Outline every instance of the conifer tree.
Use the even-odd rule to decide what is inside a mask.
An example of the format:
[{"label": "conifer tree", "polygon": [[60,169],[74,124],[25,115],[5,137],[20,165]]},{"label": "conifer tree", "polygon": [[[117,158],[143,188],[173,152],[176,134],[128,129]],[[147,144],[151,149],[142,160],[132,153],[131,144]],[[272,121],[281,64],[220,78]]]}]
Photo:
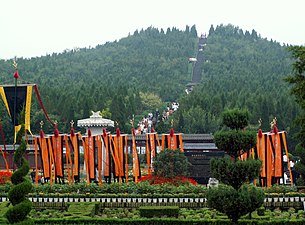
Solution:
[{"label": "conifer tree", "polygon": [[239,156],[249,150],[256,145],[256,132],[246,131],[245,128],[248,124],[248,120],[249,116],[248,111],[237,109],[226,109],[223,114],[223,123],[228,129],[216,132],[214,136],[215,142],[218,149],[223,150],[231,157],[227,157],[220,159],[211,159],[211,170],[215,178],[219,180],[221,184],[218,187],[209,189],[207,194],[207,198],[209,207],[214,208],[219,211],[226,214],[233,223],[237,223],[238,219],[242,216],[252,212],[263,204],[264,198],[264,194],[262,190],[257,188],[249,183],[259,176],[260,170],[262,164],[261,161],[252,159],[244,160],[245,161],[239,160]]}]

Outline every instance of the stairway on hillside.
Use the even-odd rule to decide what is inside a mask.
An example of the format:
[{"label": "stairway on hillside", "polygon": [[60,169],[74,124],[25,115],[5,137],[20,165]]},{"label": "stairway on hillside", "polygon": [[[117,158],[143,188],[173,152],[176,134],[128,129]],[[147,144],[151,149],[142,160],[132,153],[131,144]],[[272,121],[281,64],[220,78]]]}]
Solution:
[{"label": "stairway on hillside", "polygon": [[198,48],[196,57],[196,61],[193,65],[192,75],[192,79],[191,83],[187,84],[187,88],[186,92],[188,93],[191,91],[192,91],[193,86],[199,83],[200,83],[201,80],[203,63],[205,61],[204,50],[205,47],[207,43],[207,38],[205,35],[201,35],[198,42]]},{"label": "stairway on hillside", "polygon": [[192,82],[193,83],[195,84],[200,83],[202,70],[202,66],[204,58],[204,55],[202,51],[201,51],[197,53],[197,58],[196,56],[197,61],[195,63],[194,67],[193,67]]},{"label": "stairway on hillside", "polygon": [[197,55],[196,57],[197,61],[196,61],[194,66],[193,69],[192,79],[192,83],[199,83],[201,79],[202,70],[202,66],[205,58],[204,55],[204,47],[205,47],[207,43],[207,39],[205,35],[201,35],[201,36],[199,39]]}]

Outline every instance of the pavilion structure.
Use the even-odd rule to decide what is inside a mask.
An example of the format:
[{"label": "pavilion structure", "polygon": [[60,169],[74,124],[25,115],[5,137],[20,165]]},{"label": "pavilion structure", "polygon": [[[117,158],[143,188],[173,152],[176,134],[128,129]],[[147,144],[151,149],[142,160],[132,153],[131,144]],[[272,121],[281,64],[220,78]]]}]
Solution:
[{"label": "pavilion structure", "polygon": [[96,112],[92,111],[92,116],[91,114],[90,118],[82,119],[77,121],[77,126],[79,127],[86,128],[86,134],[88,134],[88,130],[90,127],[91,134],[94,135],[99,135],[103,134],[103,132],[102,128],[110,127],[114,127],[114,121],[110,120],[111,119],[106,119],[101,116],[99,111]]}]

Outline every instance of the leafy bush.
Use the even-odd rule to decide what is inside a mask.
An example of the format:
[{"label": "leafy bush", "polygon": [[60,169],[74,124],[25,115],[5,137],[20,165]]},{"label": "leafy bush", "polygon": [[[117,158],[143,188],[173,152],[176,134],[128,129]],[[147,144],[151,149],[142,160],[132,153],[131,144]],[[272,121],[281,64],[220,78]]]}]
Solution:
[{"label": "leafy bush", "polygon": [[225,125],[231,129],[240,130],[248,126],[249,116],[249,112],[246,110],[241,110],[236,108],[234,109],[227,109],[222,113],[223,123]]},{"label": "leafy bush", "polygon": [[243,185],[240,189],[236,190],[232,186],[224,185],[219,185],[219,188],[211,188],[207,193],[208,206],[213,208],[221,212],[226,214],[231,220],[235,222],[242,216],[252,212],[257,208],[258,208],[263,204],[264,198],[264,193],[262,190],[255,187],[251,185]]},{"label": "leafy bush", "polygon": [[149,181],[150,184],[164,184],[169,183],[175,185],[192,184],[196,185],[197,183],[196,181],[190,178],[185,177],[181,176],[173,177],[169,178],[165,177],[161,177],[152,175],[147,175],[142,177],[139,179],[140,183],[142,181]]},{"label": "leafy bush", "polygon": [[280,193],[284,195],[289,192],[296,192],[296,187],[294,186],[280,185],[276,184],[272,186],[267,188],[264,188],[264,192],[267,193]]},{"label": "leafy bush", "polygon": [[157,155],[153,163],[154,173],[154,175],[158,177],[171,178],[179,177],[180,176],[185,177],[189,176],[189,169],[191,165],[188,161],[186,156],[179,149],[175,150],[168,149],[164,149]]},{"label": "leafy bush", "polygon": [[247,204],[245,208],[245,212],[246,210],[250,215],[251,217],[251,213],[262,206],[264,201],[265,197],[263,190],[252,185],[243,185],[240,190],[241,195],[244,200]]},{"label": "leafy bush", "polygon": [[10,182],[5,182],[7,183],[2,183],[0,186],[0,194],[3,195],[7,194],[10,189],[12,188],[13,184]]}]

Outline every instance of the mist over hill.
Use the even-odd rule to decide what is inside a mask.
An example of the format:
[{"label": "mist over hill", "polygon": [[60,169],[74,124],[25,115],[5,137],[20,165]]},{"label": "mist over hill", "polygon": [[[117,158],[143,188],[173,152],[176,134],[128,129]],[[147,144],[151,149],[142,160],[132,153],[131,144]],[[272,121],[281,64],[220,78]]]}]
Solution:
[{"label": "mist over hill", "polygon": [[[255,30],[245,31],[229,24],[225,25],[212,26],[207,34],[207,44],[203,50],[204,58],[200,82],[189,95],[185,94],[185,87],[192,79],[192,64],[188,62],[189,57],[195,57],[198,50],[198,34],[195,26],[187,26],[185,30],[179,30],[175,28],[169,28],[165,30],[149,27],[144,30],[138,30],[127,37],[115,42],[111,42],[91,48],[75,49],[40,57],[28,59],[17,58],[20,77],[19,83],[36,83],[40,92],[45,107],[52,119],[59,121],[58,126],[61,132],[68,132],[71,120],[76,121],[90,116],[90,111],[103,111],[103,115],[115,121],[123,132],[130,133],[131,126],[130,121],[134,114],[137,118],[150,111],[154,112],[158,108],[161,113],[166,102],[179,101],[179,110],[171,117],[175,130],[184,133],[212,133],[220,128],[220,115],[224,108],[229,107],[248,108],[251,114],[251,128],[258,129],[258,119],[262,119],[262,127],[265,132],[270,130],[269,122],[276,116],[279,129],[286,130],[291,138],[295,132],[292,122],[299,110],[293,99],[289,94],[289,85],[283,81],[284,77],[291,73],[291,58],[286,46],[282,46],[278,42],[261,37]],[[0,84],[13,84],[11,61],[0,60]],[[46,120],[34,96],[31,121],[33,133],[39,133],[39,124],[40,120]],[[4,108],[0,107],[4,129],[8,128],[6,134],[9,138],[12,129]],[[158,123],[157,132],[168,132],[171,123]],[[49,124],[43,128],[48,132],[54,132]]]}]

